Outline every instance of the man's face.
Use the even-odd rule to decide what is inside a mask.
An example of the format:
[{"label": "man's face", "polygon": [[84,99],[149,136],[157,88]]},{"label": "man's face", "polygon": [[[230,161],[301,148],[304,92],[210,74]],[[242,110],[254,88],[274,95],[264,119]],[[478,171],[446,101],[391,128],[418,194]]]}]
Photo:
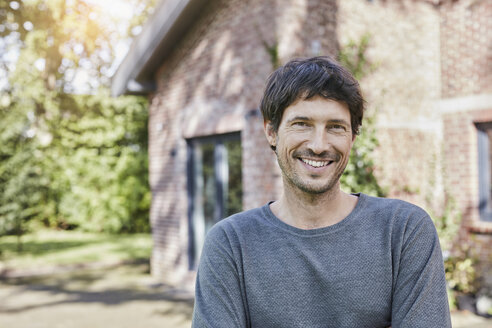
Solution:
[{"label": "man's face", "polygon": [[338,185],[339,179],[347,164],[352,146],[355,138],[352,134],[350,115],[349,109],[345,103],[318,97],[307,100],[300,100],[285,109],[277,132],[273,131],[269,122],[265,122],[265,130],[269,143],[275,146],[278,162],[283,174],[284,182],[307,193],[314,194],[320,194],[331,190]]}]

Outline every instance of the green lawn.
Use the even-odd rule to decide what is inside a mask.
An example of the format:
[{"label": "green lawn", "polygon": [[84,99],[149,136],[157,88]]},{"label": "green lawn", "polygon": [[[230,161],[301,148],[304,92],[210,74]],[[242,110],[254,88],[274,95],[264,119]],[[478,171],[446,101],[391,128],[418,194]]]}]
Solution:
[{"label": "green lawn", "polygon": [[17,253],[17,236],[6,236],[0,237],[0,269],[9,268],[19,269],[82,263],[91,262],[114,262],[128,260],[150,259],[152,242],[150,234],[112,235],[80,232],[74,231],[62,231],[45,230],[22,236],[22,251]]}]

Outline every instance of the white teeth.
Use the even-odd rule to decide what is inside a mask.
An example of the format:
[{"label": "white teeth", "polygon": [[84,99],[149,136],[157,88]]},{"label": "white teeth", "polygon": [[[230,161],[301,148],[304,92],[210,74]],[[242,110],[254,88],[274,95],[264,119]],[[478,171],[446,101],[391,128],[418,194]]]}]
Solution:
[{"label": "white teeth", "polygon": [[314,167],[320,167],[328,165],[329,162],[327,161],[315,161],[301,158],[302,161],[307,164]]}]

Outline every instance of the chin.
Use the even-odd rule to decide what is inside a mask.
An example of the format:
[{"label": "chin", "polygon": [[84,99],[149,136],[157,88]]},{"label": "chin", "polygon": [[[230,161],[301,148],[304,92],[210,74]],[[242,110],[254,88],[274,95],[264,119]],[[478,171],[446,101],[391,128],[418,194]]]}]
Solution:
[{"label": "chin", "polygon": [[336,189],[337,183],[331,183],[323,185],[319,185],[302,183],[294,183],[295,187],[296,187],[302,191],[309,194],[318,195],[331,192],[332,191]]}]

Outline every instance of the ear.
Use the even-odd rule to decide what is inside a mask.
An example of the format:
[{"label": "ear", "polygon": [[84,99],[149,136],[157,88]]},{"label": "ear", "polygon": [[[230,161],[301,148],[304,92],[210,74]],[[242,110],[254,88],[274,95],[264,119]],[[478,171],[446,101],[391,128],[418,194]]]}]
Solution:
[{"label": "ear", "polygon": [[352,136],[350,146],[350,151],[352,151],[353,146],[356,140],[357,135],[356,134],[352,134]]},{"label": "ear", "polygon": [[271,121],[264,121],[264,130],[267,140],[271,147],[276,147],[276,140],[277,140],[276,136],[276,132],[275,132],[272,124]]}]

